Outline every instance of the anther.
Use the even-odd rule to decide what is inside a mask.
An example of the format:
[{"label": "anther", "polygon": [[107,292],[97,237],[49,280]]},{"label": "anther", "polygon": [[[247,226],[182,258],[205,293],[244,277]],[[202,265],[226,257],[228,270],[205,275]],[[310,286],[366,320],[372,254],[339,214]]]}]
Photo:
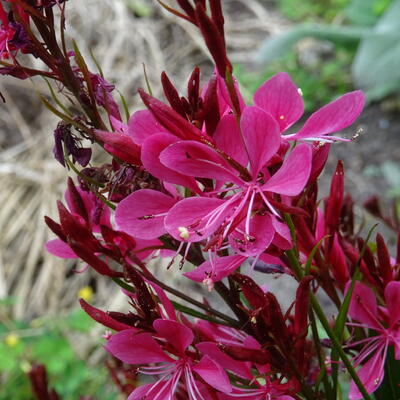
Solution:
[{"label": "anther", "polygon": [[155,217],[154,215],[144,215],[146,216],[139,217],[138,220],[146,220],[151,219]]},{"label": "anther", "polygon": [[178,227],[178,231],[180,232],[179,236],[183,239],[185,240],[189,239],[190,235],[190,234],[187,228],[185,227]]}]

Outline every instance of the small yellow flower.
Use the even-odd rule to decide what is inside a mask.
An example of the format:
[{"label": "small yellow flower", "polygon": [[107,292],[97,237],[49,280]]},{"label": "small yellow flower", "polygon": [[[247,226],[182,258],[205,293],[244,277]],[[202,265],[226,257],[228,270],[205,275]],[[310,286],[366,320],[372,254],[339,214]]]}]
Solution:
[{"label": "small yellow flower", "polygon": [[78,291],[78,298],[81,298],[85,300],[86,301],[90,301],[93,296],[93,290],[90,286],[86,286],[82,288]]},{"label": "small yellow flower", "polygon": [[10,347],[14,347],[17,346],[20,340],[19,336],[15,333],[11,333],[7,335],[4,340],[6,345]]}]

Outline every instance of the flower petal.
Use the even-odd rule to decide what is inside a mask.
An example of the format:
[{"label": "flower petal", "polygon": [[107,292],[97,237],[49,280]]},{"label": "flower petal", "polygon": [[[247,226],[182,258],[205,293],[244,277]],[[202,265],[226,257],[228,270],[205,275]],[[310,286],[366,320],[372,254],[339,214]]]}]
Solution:
[{"label": "flower petal", "polygon": [[330,138],[329,134],[339,131],[351,125],[359,116],[363,108],[365,101],[365,95],[359,90],[345,94],[338,99],[326,105],[316,112],[311,115],[299,132],[293,135],[289,135],[285,138],[292,140],[307,139],[312,139],[317,138],[326,139]]},{"label": "flower petal", "polygon": [[154,321],[153,326],[157,333],[162,337],[166,339],[168,343],[175,347],[182,355],[193,341],[194,335],[191,329],[175,321],[169,320],[158,319]]},{"label": "flower petal", "polygon": [[213,198],[191,197],[179,201],[169,212],[165,220],[165,226],[168,232],[176,239],[181,241],[196,242],[206,239],[210,235],[215,232],[232,210],[234,205],[228,202],[230,201]]},{"label": "flower petal", "polygon": [[[382,354],[382,347],[375,352],[375,353],[357,372],[358,375],[365,388],[368,393],[373,393],[379,387],[383,380],[384,376],[384,361]],[[353,380],[350,385],[349,398],[351,400],[358,400],[364,398],[355,384]]]},{"label": "flower petal", "polygon": [[253,177],[256,177],[261,169],[279,149],[281,141],[281,137],[278,124],[273,117],[268,114],[260,108],[255,106],[245,107],[245,108],[242,114],[240,126],[242,131],[244,142],[249,156],[252,169],[252,173]]},{"label": "flower petal", "polygon": [[151,239],[158,238],[166,232],[164,221],[166,215],[169,210],[177,201],[171,197],[158,191],[147,189],[142,189],[131,194],[120,202],[117,206],[115,213],[115,218],[118,229],[131,235],[143,239]]},{"label": "flower petal", "polygon": [[146,139],[142,146],[141,159],[145,168],[153,175],[163,181],[187,187],[198,192],[198,188],[193,178],[182,174],[173,169],[166,167],[160,160],[160,155],[168,146],[180,140],[176,137],[167,133],[157,133]]},{"label": "flower petal", "polygon": [[195,346],[201,353],[208,356],[217,362],[222,368],[229,370],[238,375],[246,379],[252,380],[253,376],[250,369],[250,364],[248,363],[235,360],[220,350],[215,342],[201,342]]},{"label": "flower petal", "polygon": [[166,132],[166,129],[161,126],[156,120],[152,114],[149,110],[141,110],[134,113],[130,118],[128,124],[128,129],[129,135],[133,138],[134,142],[140,145],[150,136],[154,134],[162,132]]},{"label": "flower petal", "polygon": [[111,336],[105,346],[106,350],[114,356],[124,362],[130,364],[143,364],[161,362],[174,362],[171,358],[166,355],[161,347],[153,338],[150,333],[137,333],[137,329],[127,329]]},{"label": "flower petal", "polygon": [[273,244],[279,248],[283,250],[288,250],[292,248],[293,247],[291,235],[290,231],[288,227],[285,223],[279,221],[276,217],[272,216],[271,217],[273,226],[275,230],[275,236],[274,234]]},{"label": "flower petal", "polygon": [[227,114],[222,117],[218,124],[215,132],[213,136],[216,144],[217,148],[223,151],[232,158],[240,164],[245,167],[247,166],[249,160],[244,147],[244,144],[236,117],[232,114]]},{"label": "flower petal", "polygon": [[173,392],[174,386],[174,382],[173,378],[168,380],[158,380],[154,383],[142,385],[135,389],[129,396],[127,400],[149,400],[155,398],[158,400],[170,400]]},{"label": "flower petal", "polygon": [[171,145],[161,153],[160,158],[161,162],[167,167],[180,173],[189,176],[224,180],[241,184],[241,180],[237,177],[237,173],[215,150],[204,144],[194,141],[180,141]]},{"label": "flower petal", "polygon": [[302,98],[297,87],[287,73],[282,72],[275,75],[261,86],[256,92],[254,96],[254,104],[261,108],[265,111],[272,115],[279,124],[281,132],[285,130],[298,120],[302,115],[304,111],[304,106]]},{"label": "flower petal", "polygon": [[224,393],[229,393],[232,391],[232,387],[229,381],[228,377],[226,373],[219,364],[218,364],[208,356],[204,356],[197,365],[193,367],[193,371],[200,375],[203,380],[209,385],[218,390]]},{"label": "flower petal", "polygon": [[192,280],[198,282],[202,282],[206,279],[211,279],[213,282],[217,282],[226,277],[235,271],[246,259],[246,257],[239,255],[232,255],[234,256],[218,257],[211,261],[206,261],[193,270],[183,274],[183,275]]},{"label": "flower petal", "polygon": [[378,311],[377,303],[376,298],[372,290],[372,289],[361,283],[357,282],[356,283],[353,291],[348,313],[353,319],[365,324],[367,327],[380,330],[380,326],[377,319]]},{"label": "flower petal", "polygon": [[391,328],[395,326],[400,319],[400,281],[391,281],[386,287],[384,293],[388,311],[390,323]]},{"label": "flower petal", "polygon": [[303,190],[308,180],[310,174],[311,166],[312,152],[309,146],[305,144],[303,144],[295,147],[295,148],[284,161],[282,166],[262,187],[263,190],[290,196],[296,196]]},{"label": "flower petal", "polygon": [[229,241],[232,248],[239,254],[250,257],[255,257],[261,254],[272,242],[275,232],[269,213],[264,215],[256,215],[250,218],[248,230],[246,228],[246,222],[244,221],[234,230],[229,235]]},{"label": "flower petal", "polygon": [[51,254],[61,258],[70,259],[78,258],[78,257],[68,244],[63,241],[59,239],[55,239],[48,241],[45,245],[46,250]]}]

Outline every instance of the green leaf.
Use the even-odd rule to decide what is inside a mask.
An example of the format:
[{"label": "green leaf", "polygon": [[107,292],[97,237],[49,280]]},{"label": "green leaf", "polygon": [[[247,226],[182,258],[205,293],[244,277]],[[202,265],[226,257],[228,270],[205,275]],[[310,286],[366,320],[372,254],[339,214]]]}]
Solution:
[{"label": "green leaf", "polygon": [[93,321],[83,310],[79,309],[73,312],[69,315],[66,318],[63,322],[63,324],[67,329],[78,332],[89,332],[94,325]]},{"label": "green leaf", "polygon": [[312,24],[314,25],[300,25],[289,31],[280,35],[274,36],[266,39],[262,44],[256,56],[256,61],[260,63],[268,63],[282,56],[291,50],[296,43],[302,39],[309,37],[325,40],[329,40],[335,43],[343,44],[356,43],[366,35],[370,31],[368,28],[324,25]]},{"label": "green leaf", "polygon": [[357,85],[367,90],[367,96],[369,90],[376,97],[380,89],[384,93],[400,89],[400,31],[398,27],[400,19],[400,0],[394,2],[378,22],[372,32],[365,36],[361,42],[352,67],[352,75]]},{"label": "green leaf", "polygon": [[357,25],[374,26],[378,20],[380,16],[388,7],[392,2],[392,0],[353,0],[350,4],[345,10],[345,14],[348,20],[353,23]]}]

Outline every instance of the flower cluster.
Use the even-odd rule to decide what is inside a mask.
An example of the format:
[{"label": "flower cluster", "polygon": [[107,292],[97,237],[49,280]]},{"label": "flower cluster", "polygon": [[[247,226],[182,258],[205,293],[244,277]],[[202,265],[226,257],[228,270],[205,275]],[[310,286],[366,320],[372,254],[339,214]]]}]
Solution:
[{"label": "flower cluster", "polygon": [[[59,223],[46,216],[46,223],[58,238],[46,243],[47,250],[58,257],[79,259],[100,274],[121,286],[131,307],[130,313],[105,312],[81,300],[81,306],[94,320],[117,333],[107,333],[105,347],[116,359],[135,367],[131,385],[122,384],[112,372],[113,378],[129,399],[252,399],[256,400],[337,399],[339,366],[345,367],[352,377],[349,399],[368,399],[375,390],[394,385],[384,373],[385,366],[400,360],[400,243],[396,260],[391,258],[383,236],[376,235],[376,252],[356,230],[352,198],[344,192],[344,167],[339,161],[332,180],[330,194],[321,201],[318,197],[318,178],[324,168],[332,142],[350,140],[336,134],[354,123],[364,107],[364,95],[360,90],[348,93],[318,110],[300,124],[304,109],[301,91],[286,73],[277,73],[256,91],[251,105],[244,102],[227,56],[221,1],[202,1],[177,0],[177,9],[164,5],[169,11],[197,26],[215,63],[215,72],[202,88],[199,68],[195,68],[189,79],[186,97],[180,94],[164,71],[161,76],[165,102],[139,89],[144,106],[125,122],[112,93],[115,88],[100,75],[90,72],[77,46],[71,52],[58,45],[52,5],[64,16],[65,1],[31,2],[16,0],[8,16],[0,3],[2,26],[2,58],[11,57],[12,64],[4,62],[0,72],[20,78],[41,74],[63,84],[62,93],[79,106],[77,115],[44,99],[45,105],[62,119],[54,132],[56,160],[78,173],[78,185],[69,177],[65,199],[67,207],[58,202]],[[199,282],[222,298],[229,312],[215,308],[207,298],[201,302],[157,279],[147,261],[156,258],[168,258],[170,268],[176,259],[185,271],[178,279]],[[257,282],[254,270],[267,274],[286,274],[299,281],[292,306],[284,312],[273,294]],[[81,147],[81,138],[100,144],[111,160],[102,166],[90,165],[91,149]],[[48,69],[34,71],[16,61],[19,49],[42,59]],[[338,311],[335,321],[328,321],[315,295],[323,290]],[[366,208],[396,230],[399,226],[381,213],[376,199],[371,199]],[[330,340],[320,341],[316,318],[320,321]],[[28,25],[34,23],[42,39],[38,40]]]}]

